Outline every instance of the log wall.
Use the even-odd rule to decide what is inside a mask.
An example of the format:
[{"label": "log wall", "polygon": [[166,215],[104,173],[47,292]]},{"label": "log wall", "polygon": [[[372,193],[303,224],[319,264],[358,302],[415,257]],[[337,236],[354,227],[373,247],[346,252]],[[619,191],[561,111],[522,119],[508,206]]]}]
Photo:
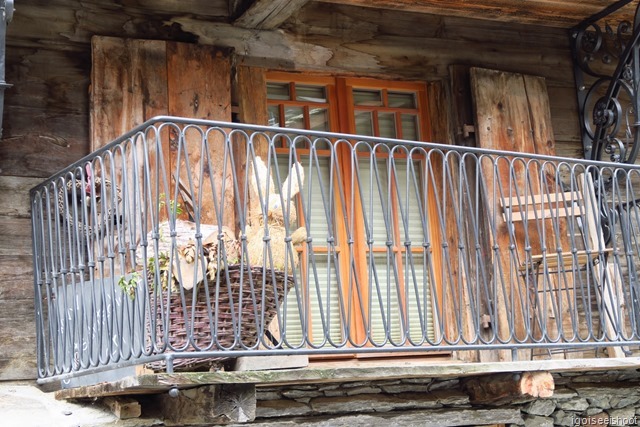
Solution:
[{"label": "log wall", "polygon": [[571,60],[567,30],[393,11],[332,4],[310,2],[285,22],[281,29],[271,31],[249,30],[228,24],[227,2],[198,0],[182,2],[52,0],[45,3],[35,0],[21,0],[9,29],[7,45],[7,81],[15,86],[6,92],[3,138],[0,142],[0,194],[3,198],[0,210],[0,367],[0,379],[35,378],[35,328],[34,324],[28,188],[90,152],[90,107],[91,37],[96,35],[192,42],[230,48],[235,51],[235,64],[265,68],[442,82],[445,87],[443,102],[451,102],[450,70],[453,65],[474,66],[542,76],[546,79],[558,155],[574,157],[581,156]]}]

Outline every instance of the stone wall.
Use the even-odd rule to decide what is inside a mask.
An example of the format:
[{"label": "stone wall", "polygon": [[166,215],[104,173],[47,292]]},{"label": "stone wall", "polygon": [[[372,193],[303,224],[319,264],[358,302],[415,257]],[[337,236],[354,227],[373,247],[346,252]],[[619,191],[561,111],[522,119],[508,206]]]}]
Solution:
[{"label": "stone wall", "polygon": [[300,385],[258,388],[257,395],[256,421],[250,425],[269,426],[307,425],[318,426],[422,426],[490,425],[559,426],[590,425],[606,426],[611,425],[640,425],[640,371],[589,372],[591,373],[557,373],[553,375],[556,387],[553,397],[542,399],[523,399],[498,406],[483,405],[472,402],[465,390],[463,379],[403,379],[378,381]]}]

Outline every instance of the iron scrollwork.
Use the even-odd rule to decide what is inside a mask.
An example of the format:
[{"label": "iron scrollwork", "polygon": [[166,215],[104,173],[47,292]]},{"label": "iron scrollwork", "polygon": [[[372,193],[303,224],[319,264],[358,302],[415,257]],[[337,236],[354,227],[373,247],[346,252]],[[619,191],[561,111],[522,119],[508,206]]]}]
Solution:
[{"label": "iron scrollwork", "polygon": [[[608,160],[624,163],[635,163],[639,148],[640,107],[639,98],[640,64],[640,42],[639,20],[640,4],[636,9],[633,22],[617,19],[618,23],[611,26],[609,19],[614,23],[616,13],[629,4],[633,0],[621,0],[586,20],[571,30],[575,77],[581,121],[582,139],[586,158],[594,160]],[[606,154],[609,158],[603,158]]]}]

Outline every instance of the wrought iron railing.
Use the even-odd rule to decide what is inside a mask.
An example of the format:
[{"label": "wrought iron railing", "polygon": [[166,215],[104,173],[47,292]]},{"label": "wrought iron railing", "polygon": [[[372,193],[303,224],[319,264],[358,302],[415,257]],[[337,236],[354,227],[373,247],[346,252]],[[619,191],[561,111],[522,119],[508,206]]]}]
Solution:
[{"label": "wrought iron railing", "polygon": [[[228,357],[273,354],[334,354],[447,351],[510,351],[519,357],[548,357],[555,352],[572,352],[576,358],[614,351],[630,354],[639,343],[640,307],[637,268],[640,251],[639,167],[625,165],[336,134],[162,117],[141,126],[48,179],[31,191],[34,256],[38,366],[40,378],[56,378],[139,363],[157,369],[195,368]],[[612,218],[604,230],[599,219],[602,211]]]},{"label": "wrought iron railing", "polygon": [[640,6],[637,6],[631,20],[629,8],[634,0],[619,0],[592,17],[588,18],[571,30],[571,45],[574,61],[574,73],[576,84],[583,144],[586,158],[597,160],[606,159],[616,162],[635,163],[638,155],[639,144],[640,108]]}]

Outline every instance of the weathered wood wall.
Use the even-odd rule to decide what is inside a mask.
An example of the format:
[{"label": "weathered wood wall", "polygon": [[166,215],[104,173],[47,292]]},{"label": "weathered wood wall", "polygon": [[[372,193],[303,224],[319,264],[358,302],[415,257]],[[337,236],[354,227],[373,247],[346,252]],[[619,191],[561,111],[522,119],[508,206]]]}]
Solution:
[{"label": "weathered wood wall", "polygon": [[97,35],[195,42],[235,49],[236,64],[288,70],[299,70],[444,82],[449,87],[450,66],[460,64],[542,76],[547,82],[558,154],[573,157],[581,155],[568,35],[565,30],[365,8],[343,5],[310,2],[276,31],[249,30],[228,24],[227,1],[150,2],[142,0],[125,2],[64,0],[21,0],[8,34],[7,81],[15,86],[6,92],[3,138],[0,142],[0,194],[3,198],[0,213],[0,379],[35,377],[35,336],[32,287],[28,188],[90,151],[89,113],[90,109],[91,37]]}]

